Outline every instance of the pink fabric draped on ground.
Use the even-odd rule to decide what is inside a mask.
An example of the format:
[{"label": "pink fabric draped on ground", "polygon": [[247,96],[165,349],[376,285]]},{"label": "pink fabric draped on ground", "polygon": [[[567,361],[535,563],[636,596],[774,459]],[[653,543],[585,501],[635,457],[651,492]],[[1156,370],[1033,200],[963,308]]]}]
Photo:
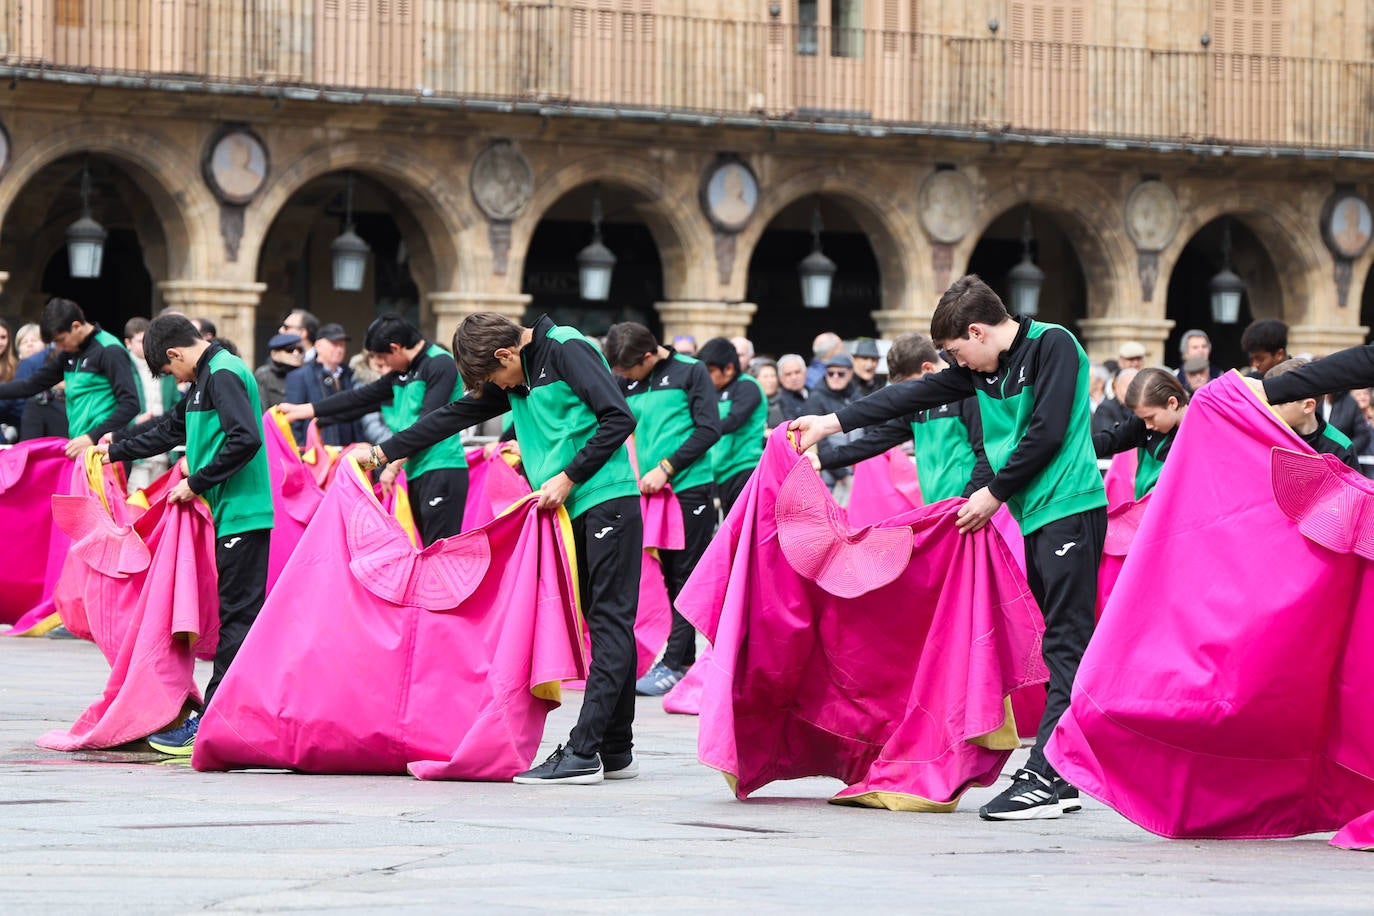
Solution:
[{"label": "pink fabric draped on ground", "polygon": [[[192,763],[201,771],[266,766],[320,773],[410,773],[425,779],[505,780],[529,767],[538,747],[547,713],[557,705],[559,681],[584,675],[578,615],[566,544],[566,516],[538,511],[532,498],[485,526],[416,551],[397,522],[386,512],[351,462],[337,478],[202,719]],[[327,589],[327,602],[300,599]]]},{"label": "pink fabric draped on ground", "polygon": [[1252,394],[1238,374],[1230,373],[1197,392],[1074,684],[1072,702],[1048,746],[1049,759],[1064,777],[1150,831],[1169,837],[1255,838],[1289,836],[1337,829],[1374,808],[1374,671],[1369,662],[1374,623],[1374,485],[1330,456],[1317,456]]},{"label": "pink fabric draped on ground", "polygon": [[66,439],[46,438],[26,441],[0,451],[0,532],[24,532],[24,537],[8,537],[6,543],[7,570],[0,592],[0,624],[14,624],[8,635],[20,635],[33,629],[54,614],[53,594],[70,544],[69,538],[53,523],[50,499],[54,494],[66,494],[69,490],[72,462],[64,454]]},{"label": "pink fabric draped on ground", "polygon": [[991,527],[967,537],[956,533],[954,500],[895,516],[874,527],[854,531],[809,464],[794,452],[781,428],[770,439],[758,470],[688,583],[678,607],[714,644],[702,690],[699,754],[701,761],[728,774],[740,799],[771,781],[814,775],[835,776],[849,785],[833,801],[910,810],[952,810],[970,784],[991,785],[1017,742],[1005,699],[1012,690],[1048,678],[1040,655],[1041,615],[999,535]]},{"label": "pink fabric draped on ground", "polygon": [[876,524],[902,512],[925,505],[921,493],[914,460],[899,448],[892,448],[882,454],[855,464],[847,510],[850,524],[856,528]]},{"label": "pink fabric draped on ground", "polygon": [[86,709],[69,730],[50,731],[37,740],[39,746],[63,751],[112,747],[147,736],[174,722],[188,699],[201,699],[194,680],[195,655],[212,654],[219,634],[213,523],[203,500],[173,505],[160,498],[130,525],[120,502],[111,500],[108,508],[86,473],[80,472],[71,495],[53,497],[53,514],[73,538],[72,563],[64,574],[64,584],[73,585],[63,605],[64,620],[75,633],[84,624],[113,666],[101,698]]}]

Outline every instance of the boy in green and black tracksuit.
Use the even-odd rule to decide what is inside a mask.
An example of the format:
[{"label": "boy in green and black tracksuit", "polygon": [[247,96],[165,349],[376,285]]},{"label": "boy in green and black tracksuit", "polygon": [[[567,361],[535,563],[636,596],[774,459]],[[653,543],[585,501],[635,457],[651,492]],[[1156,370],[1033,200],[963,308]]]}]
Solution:
[{"label": "boy in green and black tracksuit", "polygon": [[632,757],[636,650],[633,631],[638,599],[643,533],[638,484],[624,443],[635,429],[635,418],[598,347],[574,329],[555,325],[546,315],[526,329],[495,313],[478,313],[465,318],[453,340],[467,395],[425,416],[408,429],[370,449],[358,449],[359,457],[382,463],[419,452],[475,424],[511,410],[524,470],[544,509],[565,505],[572,522],[581,602],[592,642],[592,660],[579,718],[569,738],[548,760],[515,779],[525,783],[596,783],[605,778],[627,778],[637,774],[637,763]]},{"label": "boy in green and black tracksuit", "polygon": [[[400,431],[457,399],[462,392],[454,359],[444,349],[422,337],[418,330],[393,314],[377,318],[367,329],[364,345],[368,352],[379,355],[391,371],[373,383],[331,395],[309,405],[281,404],[286,418],[296,420],[313,416],[339,422],[354,420],[381,409],[389,427]],[[461,441],[456,435],[415,451],[404,464],[410,505],[422,543],[426,546],[461,532],[468,487],[468,467]],[[401,467],[398,463],[383,473],[383,484],[390,485]]]},{"label": "boy in green and black tracksuit", "polygon": [[1079,808],[1077,789],[1060,780],[1044,756],[1044,746],[1068,703],[1073,680],[1094,626],[1098,571],[1106,530],[1106,496],[1090,437],[1089,363],[1079,343],[1065,328],[1024,317],[1011,318],[994,292],[972,274],[958,281],[943,295],[932,319],[932,337],[959,365],[885,389],[847,407],[831,418],[803,418],[793,422],[805,447],[836,424],[843,431],[976,396],[983,427],[985,449],[994,477],[989,486],[974,493],[960,511],[960,530],[973,531],[985,526],[1001,503],[1007,504],[1024,534],[1028,581],[1046,619],[1042,650],[1050,675],[1046,707],[1030,757],[1010,788],[979,811],[984,819],[1005,820],[1052,818]]},{"label": "boy in green and black tracksuit", "polygon": [[[270,535],[273,524],[273,503],[268,462],[264,446],[257,387],[251,368],[220,346],[203,341],[194,325],[180,314],[155,318],[145,335],[145,356],[151,369],[159,373],[170,371],[180,380],[192,383],[184,398],[141,434],[110,443],[107,456],[110,461],[126,461],[165,453],[184,443],[189,474],[167,497],[172,503],[203,497],[212,512],[216,536],[220,629],[212,677],[204,695],[208,706],[257,616],[266,597]],[[191,753],[199,719],[193,715],[183,726],[147,739],[157,750],[187,756]]]},{"label": "boy in green and black tracksuit", "polygon": [[[634,441],[641,493],[650,494],[669,483],[681,509],[685,541],[681,550],[659,550],[669,601],[674,603],[714,534],[715,524],[711,462],[707,455],[719,437],[714,388],[705,366],[697,360],[662,347],[645,326],[630,321],[611,326],[602,347],[636,420]],[[696,630],[673,606],[671,631],[661,660],[635,683],[636,692],[655,697],[667,692],[696,660]]]},{"label": "boy in green and black tracksuit", "polygon": [[697,355],[706,365],[718,394],[721,440],[712,448],[710,456],[722,511],[728,515],[761,459],[767,435],[767,400],[759,383],[754,377],[743,372],[735,346],[726,338],[714,338],[702,345]]},{"label": "boy in green and black tracksuit", "polygon": [[88,323],[80,307],[69,300],[53,299],[45,306],[40,325],[44,340],[55,344],[58,354],[26,378],[0,385],[0,400],[32,397],[64,381],[68,430],[71,438],[67,450],[68,457],[75,457],[107,434],[127,427],[142,410],[142,396],[131,355],[118,338],[94,324]]}]

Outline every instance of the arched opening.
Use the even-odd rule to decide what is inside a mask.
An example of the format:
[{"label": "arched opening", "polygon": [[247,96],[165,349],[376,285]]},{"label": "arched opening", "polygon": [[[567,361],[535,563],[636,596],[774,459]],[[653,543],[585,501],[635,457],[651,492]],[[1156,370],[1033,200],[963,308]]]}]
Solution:
[{"label": "arched opening", "polygon": [[[150,317],[156,307],[157,283],[169,278],[168,238],[154,206],[136,178],[133,167],[108,156],[95,154],[66,156],[41,168],[20,191],[5,216],[4,229],[0,237],[0,261],[11,274],[4,288],[5,313],[28,320],[36,319],[48,297],[58,296],[75,300],[90,319],[119,336],[127,319],[137,316]],[[94,278],[72,277],[67,250],[66,229],[82,215],[82,170],[89,172],[89,202],[91,217],[106,230],[100,274]]]},{"label": "arched opening", "polygon": [[[1223,369],[1248,366],[1248,356],[1241,351],[1240,340],[1245,327],[1256,318],[1284,318],[1283,292],[1273,260],[1256,234],[1239,218],[1222,216],[1207,223],[1188,240],[1181,252],[1169,278],[1166,316],[1175,323],[1165,346],[1165,357],[1175,366],[1179,361],[1179,345],[1183,334],[1192,329],[1206,331],[1212,342],[1211,362]],[[1230,232],[1231,268],[1245,283],[1238,321],[1223,325],[1212,320],[1210,282],[1224,266],[1223,243],[1228,222]]]},{"label": "arched opening", "polygon": [[[320,175],[297,190],[275,216],[258,256],[257,279],[266,285],[257,314],[255,333],[258,354],[266,353],[266,343],[277,330],[282,317],[292,309],[307,309],[323,323],[338,322],[351,332],[354,348],[361,347],[364,328],[379,314],[395,311],[429,334],[433,329],[421,309],[422,291],[433,288],[434,262],[426,236],[400,195],[381,179],[364,173],[339,171]],[[343,232],[350,213],[348,204],[351,181],[351,217],[355,232],[369,247],[362,288],[355,292],[334,289],[332,242]]]},{"label": "arched opening", "polygon": [[[776,356],[794,351],[809,359],[812,339],[821,332],[832,331],[845,339],[878,334],[872,313],[882,305],[882,276],[872,243],[845,201],[828,195],[807,195],[782,208],[767,225],[752,252],[748,268],[747,299],[759,307],[748,332],[757,353]],[[805,308],[798,265],[813,249],[812,223],[818,206],[822,225],[820,240],[822,252],[836,265],[828,308]]]},{"label": "arched opening", "polygon": [[[1088,316],[1087,285],[1082,263],[1073,244],[1060,221],[1066,218],[1036,205],[1030,205],[1030,250],[1033,262],[1045,273],[1038,300],[1037,319],[1065,326],[1077,334],[1079,321]],[[1022,259],[1024,247],[1023,238],[1027,207],[1021,204],[1001,214],[988,225],[971,253],[966,272],[978,275],[996,291],[1010,311],[1012,304],[1009,274]]]},{"label": "arched opening", "polygon": [[[523,265],[521,292],[531,296],[526,319],[548,313],[556,323],[569,325],[590,336],[603,335],[613,322],[639,321],[661,337],[662,327],[654,305],[664,299],[663,269],[656,241],[638,209],[649,200],[643,194],[622,186],[602,183],[582,185],[563,195],[544,213],[533,231]],[[602,210],[602,241],[615,257],[608,300],[600,303],[581,299],[577,255],[593,240],[592,217],[594,202],[599,197]]]}]

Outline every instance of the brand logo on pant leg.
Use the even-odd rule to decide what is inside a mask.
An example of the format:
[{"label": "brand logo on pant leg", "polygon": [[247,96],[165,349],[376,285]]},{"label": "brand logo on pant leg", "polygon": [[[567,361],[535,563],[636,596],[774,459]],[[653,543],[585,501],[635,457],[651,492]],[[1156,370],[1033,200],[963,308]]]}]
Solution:
[{"label": "brand logo on pant leg", "polygon": [[432,498],[428,502],[429,507],[434,507],[438,505],[443,501],[444,497],[440,496]]},{"label": "brand logo on pant leg", "polygon": [[226,549],[232,549],[238,543],[241,541],[241,537],[235,537],[225,541],[222,546]]},{"label": "brand logo on pant leg", "polygon": [[705,504],[699,506],[691,513],[695,516],[700,516],[704,512],[706,508]]},{"label": "brand logo on pant leg", "polygon": [[612,526],[607,526],[602,529],[598,532],[593,535],[597,539],[603,539],[605,535],[614,530]]},{"label": "brand logo on pant leg", "polygon": [[1075,546],[1077,542],[1068,542],[1054,552],[1056,556],[1062,557],[1065,556],[1068,551]]}]

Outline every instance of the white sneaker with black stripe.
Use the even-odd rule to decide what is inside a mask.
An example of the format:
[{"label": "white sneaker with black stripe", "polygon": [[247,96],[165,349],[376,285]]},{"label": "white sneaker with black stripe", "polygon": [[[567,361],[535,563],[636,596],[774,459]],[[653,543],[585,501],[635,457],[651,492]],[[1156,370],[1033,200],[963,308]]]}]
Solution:
[{"label": "white sneaker with black stripe", "polygon": [[979,816],[985,820],[1015,820],[1058,819],[1063,813],[1058,795],[1052,782],[1042,775],[1024,768],[1015,772],[1011,786],[986,805],[980,809]]}]

